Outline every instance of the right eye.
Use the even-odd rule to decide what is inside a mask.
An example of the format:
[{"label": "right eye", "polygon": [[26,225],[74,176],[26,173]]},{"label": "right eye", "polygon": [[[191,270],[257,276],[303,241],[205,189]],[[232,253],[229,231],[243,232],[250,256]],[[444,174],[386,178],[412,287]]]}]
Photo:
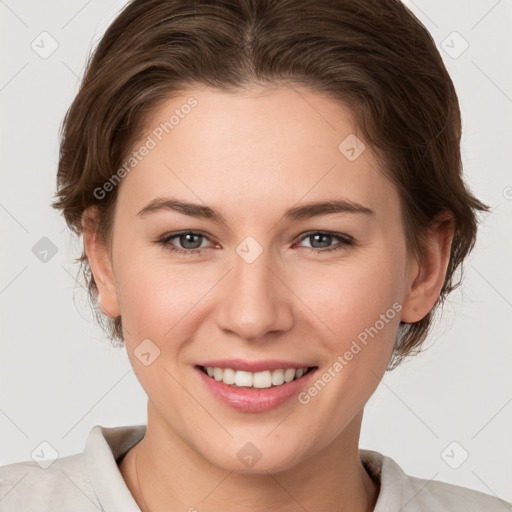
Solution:
[{"label": "right eye", "polygon": [[[206,235],[200,232],[190,231],[181,231],[183,232],[172,233],[165,236],[158,240],[158,243],[170,251],[185,255],[200,254],[209,247],[201,247],[201,242],[205,240],[209,240]],[[182,245],[183,248],[176,247],[175,243],[173,243],[173,239],[177,239],[178,243]]]}]

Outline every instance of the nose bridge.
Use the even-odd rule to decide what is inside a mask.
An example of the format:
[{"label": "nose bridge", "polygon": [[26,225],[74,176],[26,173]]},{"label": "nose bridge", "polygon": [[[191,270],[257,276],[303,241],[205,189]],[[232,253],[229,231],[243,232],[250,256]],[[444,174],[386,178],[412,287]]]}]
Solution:
[{"label": "nose bridge", "polygon": [[242,338],[254,340],[264,337],[267,332],[285,330],[289,328],[293,319],[289,294],[286,287],[282,282],[272,257],[271,251],[266,251],[253,240],[244,240],[237,248],[233,263],[234,268],[229,274],[230,284],[228,291],[221,306],[220,327],[236,333]]}]

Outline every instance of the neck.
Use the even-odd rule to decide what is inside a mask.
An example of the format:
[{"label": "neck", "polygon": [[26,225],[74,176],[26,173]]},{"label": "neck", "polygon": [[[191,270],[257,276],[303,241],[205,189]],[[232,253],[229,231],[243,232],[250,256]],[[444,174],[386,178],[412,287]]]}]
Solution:
[{"label": "neck", "polygon": [[196,511],[207,512],[221,510],[227,512],[243,510],[250,512],[260,512],[272,509],[288,512],[299,510],[369,512],[373,512],[379,489],[366,472],[359,459],[358,445],[362,414],[357,415],[338,438],[313,456],[286,470],[275,473],[251,474],[234,473],[215,466],[201,456],[163,424],[156,412],[148,403],[148,423],[145,437],[125,455],[119,466],[121,473],[142,512],[153,512]]}]

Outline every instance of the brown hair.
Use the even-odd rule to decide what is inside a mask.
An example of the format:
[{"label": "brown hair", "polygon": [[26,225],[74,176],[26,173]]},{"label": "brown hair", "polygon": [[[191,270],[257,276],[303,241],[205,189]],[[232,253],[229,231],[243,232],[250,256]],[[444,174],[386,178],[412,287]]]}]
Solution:
[{"label": "brown hair", "polygon": [[[206,86],[230,91],[257,84],[300,84],[325,94],[349,108],[365,139],[377,156],[383,172],[396,186],[400,195],[408,250],[420,255],[424,234],[443,212],[448,212],[454,225],[454,237],[445,282],[435,308],[419,322],[400,325],[389,369],[396,367],[405,356],[418,352],[429,331],[435,309],[462,280],[462,262],[474,246],[477,228],[476,212],[489,209],[467,190],[463,181],[460,151],[461,121],[456,91],[432,37],[419,20],[398,0],[148,0],[133,0],[127,4],[105,33],[88,63],[80,89],[65,117],[62,128],[55,208],[61,209],[69,228],[78,235],[82,233],[81,219],[84,209],[94,204],[99,214],[98,234],[109,247],[118,187],[100,199],[94,192],[112,177],[141,133],[145,120],[158,103],[189,87]],[[85,252],[79,257],[93,307],[96,301],[97,288]],[[107,319],[108,333],[112,341],[123,340],[121,317]],[[460,273],[460,280],[454,279],[457,269]],[[102,317],[95,308],[97,320]]]}]

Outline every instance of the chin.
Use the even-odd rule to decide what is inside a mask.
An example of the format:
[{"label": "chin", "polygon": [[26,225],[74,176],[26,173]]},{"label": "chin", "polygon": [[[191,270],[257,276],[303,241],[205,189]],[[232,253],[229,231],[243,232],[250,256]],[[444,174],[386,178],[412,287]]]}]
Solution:
[{"label": "chin", "polygon": [[254,475],[272,473],[278,473],[295,467],[300,461],[292,447],[287,446],[285,450],[270,449],[269,447],[260,447],[250,441],[246,441],[240,445],[234,443],[230,446],[221,446],[213,452],[205,454],[207,459],[218,468],[238,474],[250,474]]}]

